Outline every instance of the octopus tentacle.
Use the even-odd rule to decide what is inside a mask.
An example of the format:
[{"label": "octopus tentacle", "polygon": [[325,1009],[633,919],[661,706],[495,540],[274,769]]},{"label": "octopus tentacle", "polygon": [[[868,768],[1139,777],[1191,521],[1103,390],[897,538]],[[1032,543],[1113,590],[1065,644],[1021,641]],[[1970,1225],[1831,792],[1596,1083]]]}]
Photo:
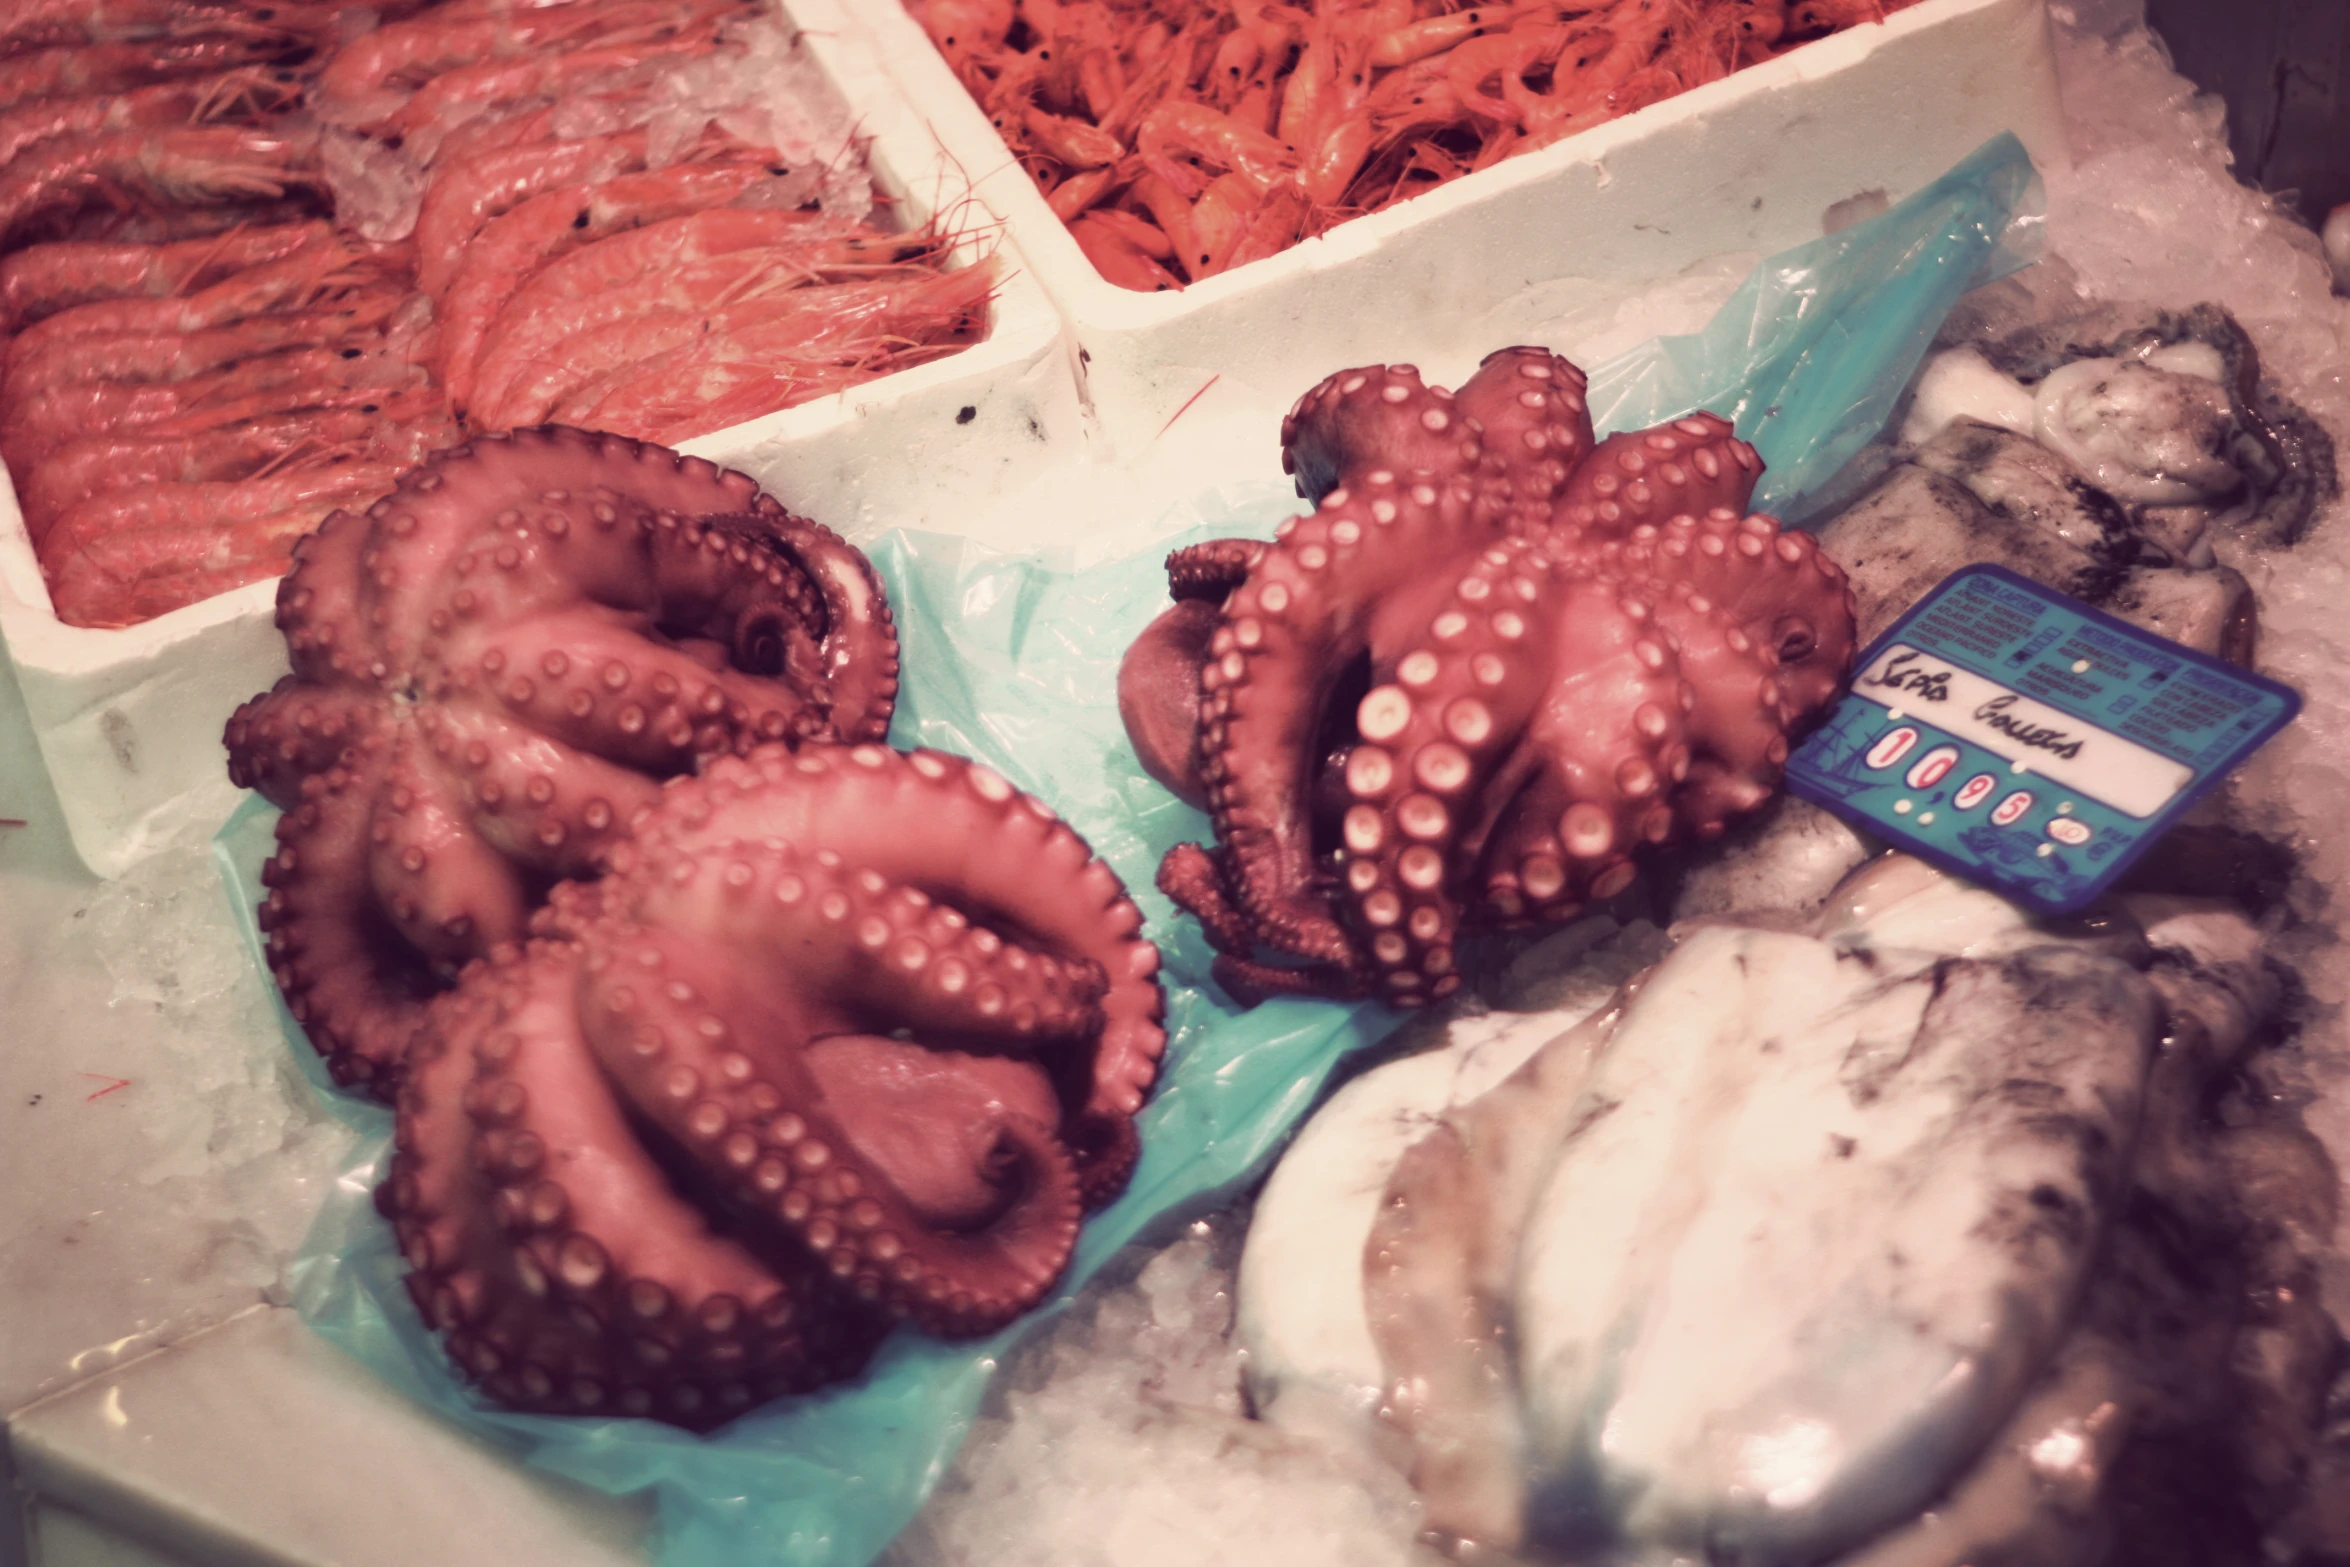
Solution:
[{"label": "octopus tentacle", "polygon": [[488,944],[519,938],[528,919],[528,893],[516,865],[469,830],[467,806],[439,769],[417,755],[412,734],[394,739],[382,781],[375,790],[369,833],[371,848],[368,874],[380,907],[407,943],[443,972],[453,973]]},{"label": "octopus tentacle", "polygon": [[1617,433],[1600,442],[1577,469],[1561,495],[1552,526],[1595,540],[1620,537],[1639,525],[1722,507],[1742,514],[1763,469],[1754,447],[1736,437],[1729,422],[1702,410],[1650,429]]},{"label": "octopus tentacle", "polygon": [[237,787],[255,789],[283,809],[299,800],[302,777],[331,768],[370,727],[374,712],[371,699],[348,690],[318,689],[289,674],[268,691],[242,704],[232,715],[225,729],[231,780]]},{"label": "octopus tentacle", "polygon": [[308,1033],[338,1083],[383,1092],[396,1081],[399,1062],[441,980],[425,957],[375,929],[369,907],[348,894],[369,877],[374,810],[389,741],[371,733],[349,747],[349,760],[307,776],[276,828],[278,848],[262,868],[261,881],[269,890],[257,914],[269,964],[290,1012]]},{"label": "octopus tentacle", "polygon": [[[746,476],[648,444],[552,426],[479,439],[413,470],[365,514],[336,513],[299,547],[277,602],[294,674],[238,712],[227,729],[231,776],[294,810],[310,776],[334,772],[361,731],[378,737],[365,784],[338,777],[313,814],[340,822],[354,788],[371,798],[373,853],[311,852],[298,881],[301,913],[280,899],[280,945],[308,941],[297,926],[314,917],[342,922],[321,943],[433,988],[494,941],[519,935],[524,912],[554,878],[595,874],[630,819],[657,797],[657,781],[767,741],[802,742],[883,731],[898,682],[896,638],[877,578],[837,536],[790,514]],[[376,1001],[368,984],[326,985],[305,978],[302,1010],[321,1039],[350,1036]],[[396,1059],[371,1060],[371,1088],[388,1095],[396,1080]],[[381,773],[395,755],[399,777],[385,796]]]},{"label": "octopus tentacle", "polygon": [[397,1224],[414,1296],[460,1366],[499,1399],[531,1409],[644,1413],[700,1429],[758,1401],[854,1373],[892,1318],[958,1337],[990,1331],[1037,1302],[1066,1269],[1084,1208],[1107,1199],[1132,1166],[1131,1122],[1165,1044],[1155,955],[1116,879],[1053,814],[987,769],[953,758],[866,746],[760,749],[663,788],[599,882],[566,884],[532,916],[530,944],[500,943],[430,1010],[401,1091],[397,1156],[378,1201]]},{"label": "octopus tentacle", "polygon": [[547,877],[594,874],[611,846],[624,837],[627,820],[658,797],[659,786],[649,774],[604,761],[592,753],[570,753],[532,728],[498,713],[439,706],[418,711],[411,725],[441,774],[464,797],[466,825],[496,852]]},{"label": "octopus tentacle", "polygon": [[[803,574],[817,596],[824,620],[809,678],[823,685],[826,713],[835,739],[851,744],[885,739],[898,688],[900,668],[894,625],[882,586],[869,561],[831,530],[794,515],[765,495],[748,516],[706,519],[713,531],[741,531],[774,547]],[[760,634],[763,622],[749,618],[737,631],[738,652],[751,652],[744,638]]]},{"label": "octopus tentacle", "polygon": [[1595,572],[1566,581],[1547,608],[1553,637],[1551,674],[1539,715],[1522,732],[1530,760],[1528,781],[1509,797],[1490,797],[1497,817],[1480,864],[1486,912],[1503,922],[1554,917],[1585,900],[1612,897],[1631,882],[1635,849],[1667,840],[1673,827],[1666,794],[1689,765],[1686,719],[1696,692],[1683,677],[1669,629],[1655,623],[1652,583]]},{"label": "octopus tentacle", "polygon": [[394,1221],[415,1296],[429,1324],[447,1333],[452,1358],[504,1403],[550,1412],[649,1415],[702,1430],[763,1401],[855,1373],[880,1337],[880,1326],[842,1308],[843,1292],[804,1254],[765,1247],[708,1220],[632,1132],[621,1104],[585,1050],[565,1047],[575,1029],[581,959],[575,949],[536,943],[527,952],[502,947],[473,988],[442,1001],[402,1091],[395,1157],[378,1203]]},{"label": "octopus tentacle", "polygon": [[[1709,838],[1777,786],[1792,735],[1829,701],[1851,661],[1852,609],[1842,576],[1806,539],[1742,514],[1762,465],[1725,419],[1701,412],[1594,444],[1581,372],[1543,349],[1519,346],[1489,356],[1457,395],[1425,385],[1410,366],[1342,370],[1304,395],[1282,427],[1285,466],[1316,509],[1263,546],[1227,540],[1169,561],[1176,603],[1138,640],[1121,672],[1121,709],[1147,770],[1211,811],[1216,847],[1178,846],[1161,864],[1159,885],[1206,928],[1220,984],[1244,1002],[1279,993],[1366,994],[1417,1005],[1458,985],[1456,941],[1466,929],[1564,918],[1629,886],[1639,851],[1686,837]],[[1198,699],[1171,694],[1196,663]]]},{"label": "octopus tentacle", "polygon": [[1261,541],[1226,539],[1208,541],[1171,552],[1165,562],[1171,598],[1179,604],[1196,600],[1207,600],[1219,605],[1230,590],[1241,583],[1268,547]]},{"label": "octopus tentacle", "polygon": [[1355,729],[1361,741],[1348,751],[1342,770],[1349,803],[1342,818],[1340,859],[1349,925],[1370,955],[1382,994],[1406,1007],[1447,996],[1460,986],[1455,960],[1461,903],[1454,873],[1464,829],[1474,826],[1478,798],[1542,696],[1543,600],[1552,568],[1548,555],[1519,539],[1488,547],[1452,585],[1448,599],[1400,658],[1373,670],[1376,682],[1358,706]]},{"label": "octopus tentacle", "polygon": [[1022,942],[1097,966],[1108,982],[1099,1002],[1102,1024],[1089,1050],[1058,1055],[1054,1073],[1066,1111],[1065,1130],[1090,1207],[1123,1187],[1135,1152],[1128,1124],[1156,1076],[1165,1041],[1157,949],[1139,937],[1142,918],[1113,872],[1045,806],[984,766],[932,751],[901,753],[876,745],[811,747],[797,754],[766,747],[749,760],[719,760],[699,779],[671,785],[678,796],[638,829],[638,846],[615,851],[614,869],[625,872],[650,848],[647,832],[680,851],[707,853],[714,816],[759,822],[758,836],[829,847],[851,864],[922,892],[968,917],[1018,932]]},{"label": "octopus tentacle", "polygon": [[1456,407],[1477,427],[1488,464],[1510,478],[1515,527],[1537,531],[1546,521],[1573,473],[1591,453],[1594,436],[1585,399],[1586,380],[1579,368],[1540,348],[1515,347],[1496,351],[1481,362],[1479,371],[1456,393]]},{"label": "octopus tentacle", "polygon": [[[1430,596],[1424,560],[1456,554],[1466,540],[1499,536],[1476,517],[1473,460],[1455,450],[1451,472],[1404,480],[1382,469],[1365,476],[1361,490],[1329,490],[1315,515],[1296,521],[1229,600],[1201,671],[1204,760],[1201,770],[1218,836],[1225,846],[1229,891],[1275,949],[1312,962],[1357,969],[1362,962],[1355,944],[1334,916],[1315,861],[1307,770],[1331,695],[1348,665],[1372,650],[1375,632],[1367,606]],[[1426,400],[1422,417],[1452,423],[1450,412]],[[1425,626],[1429,617],[1397,609],[1397,624]],[[1384,402],[1368,385],[1349,395],[1339,395]]]},{"label": "octopus tentacle", "polygon": [[1811,712],[1830,699],[1849,670],[1856,648],[1850,592],[1844,571],[1806,533],[1782,531],[1775,519],[1719,507],[1699,516],[1683,513],[1660,527],[1636,527],[1623,541],[1606,546],[1602,555],[1626,570],[1684,583],[1722,608],[1747,636],[1774,651],[1790,712]]},{"label": "octopus tentacle", "polygon": [[[1059,1109],[1047,1076],[1029,1063],[939,1053],[840,1028],[843,1000],[872,927],[876,954],[906,943],[875,894],[847,873],[796,860],[736,881],[717,870],[690,881],[713,884],[759,927],[758,942],[803,959],[786,984],[764,987],[708,952],[708,934],[687,919],[584,944],[589,965],[612,977],[585,998],[586,1039],[620,1090],[691,1158],[737,1191],[756,1214],[793,1234],[846,1288],[939,1335],[965,1336],[991,1331],[1036,1303],[1059,1275],[1074,1247],[1081,1206],[1072,1155],[1052,1133]],[[937,984],[905,987],[973,1032],[992,1028],[999,1038],[1073,1033],[1084,1004],[1014,1024],[1013,1012],[1036,1002],[954,1003]]]}]

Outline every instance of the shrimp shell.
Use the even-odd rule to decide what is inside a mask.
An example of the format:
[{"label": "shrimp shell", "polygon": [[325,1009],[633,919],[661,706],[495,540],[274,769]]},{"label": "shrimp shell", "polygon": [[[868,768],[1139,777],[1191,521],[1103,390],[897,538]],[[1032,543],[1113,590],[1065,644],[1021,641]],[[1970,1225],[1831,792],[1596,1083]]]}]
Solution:
[{"label": "shrimp shell", "polygon": [[27,247],[0,258],[0,332],[11,332],[63,310],[106,299],[166,296],[205,287],[247,267],[274,260],[308,244],[329,231],[323,221],[236,229],[216,235],[159,245],[63,242]]},{"label": "shrimp shell", "polygon": [[487,223],[467,249],[440,305],[440,373],[453,411],[461,414],[470,402],[476,365],[494,321],[532,274],[557,258],[621,231],[725,203],[774,172],[763,162],[676,165],[667,170],[563,188],[532,197]]},{"label": "shrimp shell", "polygon": [[168,484],[95,496],[60,516],[45,541],[40,555],[57,617],[68,624],[98,628],[129,625],[285,569],[294,543],[338,507],[364,503],[388,491],[399,471],[390,464],[360,462],[228,483]]},{"label": "shrimp shell", "polygon": [[254,129],[197,126],[164,129],[60,135],[39,143],[31,154],[0,168],[0,244],[6,244],[36,216],[81,204],[91,196],[130,192],[173,205],[203,205],[259,197],[276,198],[293,188],[315,182],[313,139]]}]

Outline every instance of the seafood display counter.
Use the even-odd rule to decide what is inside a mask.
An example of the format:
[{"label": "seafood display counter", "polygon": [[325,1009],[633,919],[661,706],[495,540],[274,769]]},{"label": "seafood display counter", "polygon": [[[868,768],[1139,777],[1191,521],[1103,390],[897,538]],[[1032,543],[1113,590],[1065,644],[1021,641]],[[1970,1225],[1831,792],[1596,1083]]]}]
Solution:
[{"label": "seafood display counter", "polygon": [[[686,441],[685,449],[758,475],[790,473],[798,502],[857,538],[897,525],[951,527],[974,508],[992,505],[1043,468],[1083,448],[1085,418],[1056,316],[1014,247],[988,224],[975,221],[963,171],[942,158],[900,94],[821,0],[803,4],[800,38],[859,130],[875,184],[912,230],[935,224],[955,236],[952,265],[998,267],[986,338],[947,357]],[[98,629],[60,619],[13,487],[0,481],[0,630],[15,664],[41,751],[58,781],[75,844],[91,869],[112,875],[172,836],[222,815],[235,794],[211,775],[219,725],[239,701],[283,672],[284,658],[270,621],[275,579],[253,582],[120,629]],[[919,449],[921,463],[871,463],[868,452]]]},{"label": "seafood display counter", "polygon": [[[1926,0],[1175,292],[1114,289],[896,0],[788,0],[904,215],[1000,266],[988,336],[952,356],[683,444],[526,428],[443,449],[303,542],[278,628],[266,581],[112,632],[61,623],[22,516],[0,491],[0,1567],[751,1561],[931,1564],[1222,1559],[1214,1527],[1268,1561],[1683,1559],[1699,1548],[1800,1567],[2093,1559],[2111,1529],[2317,1565],[2350,1551],[2349,1261],[2332,1238],[2350,1123],[2328,894],[2350,867],[2290,806],[2332,789],[2350,718],[2325,597],[2340,580],[2342,389],[2311,368],[2350,340],[2312,251],[2216,174],[2213,220],[2275,242],[2268,294],[2197,277],[2127,303],[2069,158],[2112,159],[2136,122],[2082,111],[2083,67],[2161,94],[2174,79],[2126,15],[2050,35],[2039,0]],[[2123,628],[2290,681],[2307,713],[2108,905],[2052,923],[1777,790],[1872,637],[1968,565],[2072,594],[2087,627],[2046,678],[2085,687]],[[667,1461],[778,1438],[797,1513]],[[2079,846],[2087,814],[2022,791],[1985,861]],[[2050,176],[2062,252],[2015,275],[2043,217],[2011,131]],[[1721,351],[1720,414],[1652,386]],[[1790,437],[1777,396],[1855,427]],[[1810,491],[1803,529],[1747,511]]]}]

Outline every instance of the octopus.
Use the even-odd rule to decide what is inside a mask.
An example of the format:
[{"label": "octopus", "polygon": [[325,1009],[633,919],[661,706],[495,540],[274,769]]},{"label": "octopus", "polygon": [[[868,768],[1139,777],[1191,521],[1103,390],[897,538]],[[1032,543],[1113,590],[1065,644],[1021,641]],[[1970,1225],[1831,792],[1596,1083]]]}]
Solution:
[{"label": "octopus", "polygon": [[1410,365],[1342,370],[1303,396],[1282,427],[1285,467],[1315,511],[1284,525],[1274,541],[1222,540],[1178,551],[1168,561],[1172,606],[1135,642],[1120,672],[1121,710],[1143,766],[1212,817],[1216,846],[1180,845],[1161,864],[1159,886],[1203,924],[1221,985],[1244,1002],[1279,992],[1378,997],[1407,1008],[1451,996],[1462,984],[1457,946],[1465,930],[1558,922],[1629,887],[1643,849],[1712,840],[1774,793],[1792,740],[1837,692],[1855,649],[1845,573],[1806,536],[1744,511],[1762,463],[1724,420],[1705,412],[1595,441],[1579,370],[1538,347],[1494,353],[1456,394],[1424,383]]},{"label": "octopus", "polygon": [[557,881],[596,874],[633,819],[659,801],[661,781],[764,743],[867,742],[884,737],[897,687],[896,636],[880,584],[862,555],[822,527],[793,515],[747,476],[630,439],[551,426],[473,440],[412,469],[365,512],[338,511],[299,543],[276,605],[293,672],[233,714],[225,732],[231,778],[282,808],[260,916],[270,966],[287,1004],[338,1080],[389,1100],[426,1007],[467,963],[526,936],[530,915]]},{"label": "octopus", "polygon": [[763,745],[672,782],[608,858],[607,876],[558,887],[522,942],[500,944],[430,1011],[399,1093],[396,1153],[377,1201],[397,1228],[412,1295],[463,1371],[504,1404],[549,1413],[639,1415],[706,1430],[763,1401],[852,1376],[896,1322],[955,1339],[989,1334],[1038,1302],[1067,1266],[1082,1216],[1122,1189],[1139,1153],[1133,1120],[1155,1078],[1165,1039],[1157,954],[1119,880],[1051,810],[985,767],[946,755],[866,744]]},{"label": "octopus", "polygon": [[1309,1124],[1259,1199],[1239,1271],[1239,1324],[1255,1407],[1276,1426],[1389,1454],[1419,1489],[1434,1534],[1527,1559],[1894,1563],[2248,1560],[2325,1482],[2310,1472],[2342,1346],[2319,1287],[2337,1202],[2334,1166],[2293,1110],[2259,1087],[2290,981],[2263,953],[2275,921],[2210,896],[2128,895],[2085,921],[2049,924],[1902,856],[1883,856],[1839,887],[1809,924],[1696,922],[1631,983],[1609,943],[1522,976],[1549,996],[1498,994],[1495,1012],[1452,1017],[1440,1043],[1356,1078]]}]

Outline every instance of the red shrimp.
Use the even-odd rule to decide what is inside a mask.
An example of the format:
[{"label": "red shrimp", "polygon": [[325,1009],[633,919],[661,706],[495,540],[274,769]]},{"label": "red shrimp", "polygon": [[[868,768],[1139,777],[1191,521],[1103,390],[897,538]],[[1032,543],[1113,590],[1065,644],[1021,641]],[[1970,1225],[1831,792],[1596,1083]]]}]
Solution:
[{"label": "red shrimp", "polygon": [[1124,182],[1116,167],[1089,169],[1060,181],[1048,195],[1048,205],[1066,224],[1091,208]]},{"label": "red shrimp", "polygon": [[399,295],[385,291],[330,310],[251,316],[228,325],[193,331],[133,332],[93,332],[45,341],[37,353],[10,355],[0,396],[13,405],[49,389],[85,382],[171,382],[292,348],[337,344],[352,332],[380,323],[399,303]]},{"label": "red shrimp", "polygon": [[[994,282],[991,268],[979,266],[891,281],[804,291],[803,309],[757,321],[722,325],[705,341],[687,343],[623,367],[568,399],[560,412],[613,431],[682,434],[723,427],[888,369],[903,368],[959,347],[980,329]],[[771,394],[779,398],[762,409],[755,405]]]},{"label": "red shrimp", "polygon": [[959,68],[1001,48],[1013,23],[1015,10],[1012,0],[924,0],[913,12],[949,63]]},{"label": "red shrimp", "polygon": [[40,100],[119,92],[157,82],[277,63],[293,51],[290,41],[245,37],[206,36],[187,39],[58,47],[0,59],[0,109],[11,109]]},{"label": "red shrimp", "polygon": [[1412,21],[1380,36],[1370,47],[1369,64],[1378,68],[1396,68],[1443,53],[1463,41],[1510,24],[1516,14],[1510,5],[1485,5]]},{"label": "red shrimp", "polygon": [[266,19],[253,7],[214,0],[13,0],[0,17],[0,56],[30,50],[127,40],[182,39],[210,34],[282,41],[302,39],[318,25],[319,9],[285,0],[268,8]]},{"label": "red shrimp", "polygon": [[0,112],[0,165],[6,165],[47,139],[64,135],[152,129],[252,116],[286,109],[299,99],[299,90],[284,73],[249,67],[212,76],[151,85],[116,94],[50,99]]},{"label": "red shrimp", "polygon": [[817,214],[769,209],[715,208],[651,224],[581,248],[547,265],[518,289],[485,335],[476,360],[468,408],[478,410],[498,403],[521,364],[551,352],[578,328],[575,313],[581,301],[627,289],[667,269],[715,256],[792,245],[802,249],[853,240],[874,252],[873,260],[896,260],[932,241],[922,236],[886,236]]},{"label": "red shrimp", "polygon": [[1179,192],[1204,190],[1205,182],[1177,159],[1188,157],[1240,176],[1260,195],[1296,167],[1296,154],[1284,143],[1198,104],[1171,100],[1160,103],[1142,118],[1135,141],[1148,169]]},{"label": "red shrimp", "polygon": [[105,491],[162,484],[240,479],[304,453],[354,453],[371,440],[376,422],[374,416],[348,410],[280,415],[185,437],[89,435],[59,445],[19,480],[19,499],[34,544],[39,545],[51,522],[78,501]]},{"label": "red shrimp", "polygon": [[294,543],[340,506],[365,504],[389,490],[399,471],[390,464],[360,462],[283,473],[232,483],[168,484],[92,497],[59,517],[44,543],[41,560],[57,615],[68,624],[111,627],[136,623],[237,585],[284,571]]},{"label": "red shrimp", "polygon": [[1086,169],[1112,164],[1124,155],[1125,149],[1116,137],[1094,125],[1079,120],[1054,115],[1032,105],[1025,113],[1024,122],[1034,145],[1072,169]]},{"label": "red shrimp", "polygon": [[676,165],[666,170],[541,193],[489,221],[470,244],[440,304],[439,369],[453,411],[462,414],[470,399],[475,367],[492,322],[533,272],[558,257],[602,239],[615,232],[725,203],[773,173],[760,162]]},{"label": "red shrimp", "polygon": [[1160,291],[1179,288],[1182,282],[1117,227],[1104,220],[1112,214],[1095,210],[1068,224],[1070,233],[1098,273],[1117,286],[1140,291]]},{"label": "red shrimp", "polygon": [[665,67],[707,52],[716,44],[723,24],[743,14],[742,0],[700,0],[660,27],[640,30],[619,43],[600,35],[575,48],[566,44],[514,58],[496,57],[462,64],[436,75],[377,127],[385,137],[411,138],[445,120],[452,125],[490,104],[538,97],[558,97],[597,77],[648,66]]},{"label": "red shrimp", "polygon": [[450,15],[445,8],[374,29],[338,49],[317,74],[317,95],[321,112],[331,122],[363,128],[377,124],[403,106],[403,86],[523,48],[542,47],[663,20],[664,8],[647,0],[574,0],[570,3],[489,15]]},{"label": "red shrimp", "polygon": [[518,146],[482,157],[435,180],[424,195],[413,237],[419,258],[419,286],[437,301],[446,294],[465,246],[491,218],[546,190],[568,184],[596,182],[643,167],[647,137],[642,129],[612,135]]},{"label": "red shrimp", "polygon": [[62,242],[28,247],[0,258],[0,332],[12,331],[60,311],[104,299],[165,296],[203,287],[242,270],[293,253],[329,231],[326,223],[314,222],[237,229],[205,238],[155,245]]},{"label": "red shrimp", "polygon": [[137,382],[86,381],[44,388],[24,399],[9,401],[0,417],[0,452],[13,472],[26,470],[63,443],[95,432],[140,430],[151,436],[189,435],[272,414],[311,408],[380,408],[398,393],[395,387],[355,378],[353,362],[336,349],[309,349],[260,357],[179,381]]},{"label": "red shrimp", "polygon": [[0,245],[4,245],[31,220],[46,213],[78,205],[93,195],[133,194],[175,205],[206,205],[259,197],[278,198],[291,188],[315,182],[312,139],[253,129],[204,126],[57,136],[39,144],[35,152],[0,169]]},{"label": "red shrimp", "polygon": [[634,378],[638,364],[687,345],[706,357],[729,336],[780,322],[792,322],[793,342],[847,334],[892,308],[905,291],[902,281],[870,280],[804,288],[714,308],[646,312],[564,340],[558,353],[531,362],[496,406],[483,410],[482,429],[503,429],[545,422],[561,408],[584,414],[597,399],[581,395],[597,388],[599,378],[613,376],[617,382]]},{"label": "red shrimp", "polygon": [[[307,309],[332,293],[383,278],[352,248],[328,242],[246,271],[187,297],[104,301],[61,312],[27,328],[10,347],[5,384],[60,384],[73,379],[123,378],[112,371],[87,374],[88,365],[104,361],[110,345],[127,339],[160,343],[282,311]],[[304,325],[314,329],[328,317],[312,317]]]}]

